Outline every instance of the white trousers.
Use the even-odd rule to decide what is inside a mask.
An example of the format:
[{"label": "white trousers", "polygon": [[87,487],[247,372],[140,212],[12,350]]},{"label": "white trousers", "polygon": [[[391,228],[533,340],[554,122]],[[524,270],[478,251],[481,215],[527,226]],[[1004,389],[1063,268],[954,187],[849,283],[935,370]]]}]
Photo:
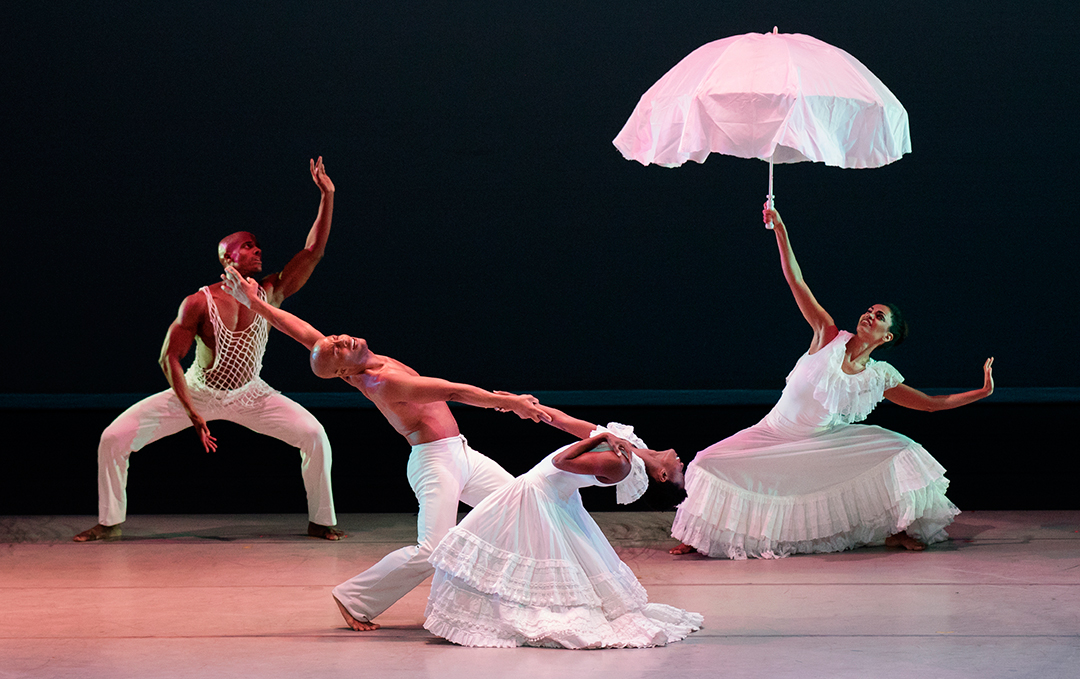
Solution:
[{"label": "white trousers", "polygon": [[[294,401],[278,393],[271,394],[249,407],[236,405],[222,406],[211,399],[201,399],[193,392],[192,400],[199,413],[206,421],[227,420],[244,426],[256,432],[276,438],[300,449],[302,475],[307,495],[309,520],[317,524],[331,526],[336,524],[331,485],[331,448],[323,427],[311,413]],[[126,489],[130,454],[152,442],[192,426],[179,400],[170,389],[141,400],[127,409],[103,431],[98,450],[99,524],[110,526],[125,521],[127,506]]]},{"label": "white trousers", "polygon": [[419,503],[417,543],[392,552],[369,569],[334,588],[333,595],[356,619],[369,622],[435,572],[427,558],[443,538],[456,523],[459,500],[473,507],[490,494],[513,481],[513,476],[492,460],[470,448],[462,435],[412,447],[408,463],[408,479]]}]

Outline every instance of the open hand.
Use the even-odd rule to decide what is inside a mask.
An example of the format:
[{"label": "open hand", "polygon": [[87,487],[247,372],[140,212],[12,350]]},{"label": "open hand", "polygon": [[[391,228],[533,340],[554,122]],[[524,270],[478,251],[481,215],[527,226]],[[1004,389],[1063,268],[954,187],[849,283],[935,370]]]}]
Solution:
[{"label": "open hand", "polygon": [[204,448],[206,453],[216,452],[217,447],[216,438],[211,435],[207,424],[203,418],[196,414],[191,417],[192,423],[197,433]]},{"label": "open hand", "polygon": [[628,441],[608,432],[603,435],[606,442],[616,454],[628,460],[631,460],[631,453],[635,447]]},{"label": "open hand", "polygon": [[983,389],[986,393],[986,397],[992,394],[994,389],[994,383],[992,373],[992,365],[995,358],[991,357],[986,360],[983,367],[984,373],[984,385]]},{"label": "open hand", "polygon": [[323,193],[333,193],[335,190],[334,184],[326,174],[322,158],[320,155],[317,160],[310,160],[310,170],[313,180]]},{"label": "open hand", "polygon": [[225,267],[225,273],[221,277],[224,282],[223,289],[229,294],[246,307],[251,308],[251,299],[257,299],[259,284],[253,279],[244,277],[232,266]]}]

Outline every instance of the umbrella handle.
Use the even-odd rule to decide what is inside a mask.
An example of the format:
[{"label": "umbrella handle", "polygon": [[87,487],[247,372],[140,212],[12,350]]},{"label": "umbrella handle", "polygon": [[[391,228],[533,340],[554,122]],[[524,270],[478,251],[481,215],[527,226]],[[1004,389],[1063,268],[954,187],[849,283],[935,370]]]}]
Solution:
[{"label": "umbrella handle", "polygon": [[[769,185],[767,197],[767,205],[769,209],[774,209],[773,178],[773,157],[770,155],[769,164]],[[771,230],[774,228],[771,221],[766,223],[766,228]]]}]

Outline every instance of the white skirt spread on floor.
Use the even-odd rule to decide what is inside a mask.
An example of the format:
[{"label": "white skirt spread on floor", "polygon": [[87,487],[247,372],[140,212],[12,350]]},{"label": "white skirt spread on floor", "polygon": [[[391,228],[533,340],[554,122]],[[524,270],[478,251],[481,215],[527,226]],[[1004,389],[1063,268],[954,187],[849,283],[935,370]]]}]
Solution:
[{"label": "white skirt spread on floor", "polygon": [[581,502],[578,487],[597,484],[596,478],[561,472],[550,463],[554,453],[510,485],[488,497],[444,538],[429,560],[436,568],[427,608],[425,629],[460,645],[490,647],[540,646],[574,648],[636,647],[658,646],[683,639],[702,624],[702,616],[666,605],[648,603],[646,593],[631,570],[619,558]]},{"label": "white skirt spread on floor", "polygon": [[873,360],[859,375],[848,375],[839,370],[849,333],[842,331],[834,341],[813,355],[804,355],[790,375],[782,399],[763,421],[700,452],[686,470],[687,499],[680,505],[672,530],[672,536],[710,556],[736,559],[785,557],[791,554],[833,552],[881,542],[888,536],[903,531],[928,544],[948,538],[944,529],[960,511],[945,496],[948,484],[943,468],[918,442],[879,427],[851,424],[865,418],[887,390],[903,380],[891,365]]}]

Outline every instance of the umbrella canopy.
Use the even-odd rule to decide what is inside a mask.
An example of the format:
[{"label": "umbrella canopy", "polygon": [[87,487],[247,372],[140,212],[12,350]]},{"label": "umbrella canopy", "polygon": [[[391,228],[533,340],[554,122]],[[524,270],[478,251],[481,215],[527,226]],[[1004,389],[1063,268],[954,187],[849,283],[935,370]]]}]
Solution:
[{"label": "umbrella canopy", "polygon": [[690,160],[702,163],[710,152],[782,163],[814,161],[845,168],[873,168],[892,162],[911,151],[907,113],[897,98],[863,64],[843,50],[804,34],[777,34],[775,27],[773,33],[739,35],[711,42],[693,51],[661,78],[641,98],[631,117],[613,142],[626,159],[674,168]]}]

